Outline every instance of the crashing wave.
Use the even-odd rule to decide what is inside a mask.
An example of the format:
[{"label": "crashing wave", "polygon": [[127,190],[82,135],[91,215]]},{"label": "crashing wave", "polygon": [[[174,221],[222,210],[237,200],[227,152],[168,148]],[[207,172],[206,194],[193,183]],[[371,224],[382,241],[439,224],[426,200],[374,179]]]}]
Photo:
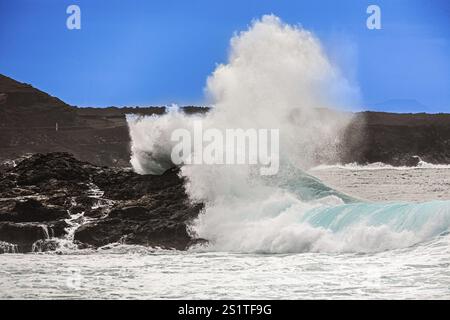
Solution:
[{"label": "crashing wave", "polygon": [[285,24],[273,15],[254,21],[250,28],[232,38],[228,63],[219,65],[208,79],[206,91],[214,106],[206,115],[186,115],[176,110],[161,116],[128,119],[132,146],[132,166],[139,173],[157,173],[172,165],[170,156],[173,145],[170,139],[173,130],[180,128],[192,131],[193,120],[202,120],[204,128],[280,128],[280,170],[277,175],[262,178],[251,165],[183,165],[180,173],[187,179],[186,190],[191,199],[205,204],[204,212],[192,224],[191,229],[201,238],[209,240],[209,245],[199,250],[284,253],[289,252],[368,252],[407,247],[437,236],[450,229],[450,202],[406,203],[368,203],[355,199],[326,186],[317,179],[305,173],[307,169],[316,166],[316,158],[334,159],[342,132],[349,122],[349,118],[327,117],[318,110],[346,105],[357,99],[358,90],[342,77],[341,73],[328,59],[318,39],[306,30]]}]

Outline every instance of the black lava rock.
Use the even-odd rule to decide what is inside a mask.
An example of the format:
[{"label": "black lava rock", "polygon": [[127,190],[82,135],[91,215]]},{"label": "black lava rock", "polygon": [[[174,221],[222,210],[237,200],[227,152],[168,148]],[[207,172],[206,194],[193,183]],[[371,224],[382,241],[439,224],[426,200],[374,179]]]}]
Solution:
[{"label": "black lava rock", "polygon": [[0,241],[13,245],[17,245],[19,252],[29,252],[33,248],[38,251],[57,250],[58,238],[73,239],[79,248],[94,248],[117,242],[183,250],[200,240],[188,232],[188,226],[192,220],[196,218],[203,208],[202,204],[192,204],[186,194],[183,181],[177,168],[171,169],[161,175],[139,175],[129,170],[96,166],[76,159],[68,153],[50,153],[48,154],[35,154],[22,160],[15,166],[3,166],[0,172],[0,226]]}]

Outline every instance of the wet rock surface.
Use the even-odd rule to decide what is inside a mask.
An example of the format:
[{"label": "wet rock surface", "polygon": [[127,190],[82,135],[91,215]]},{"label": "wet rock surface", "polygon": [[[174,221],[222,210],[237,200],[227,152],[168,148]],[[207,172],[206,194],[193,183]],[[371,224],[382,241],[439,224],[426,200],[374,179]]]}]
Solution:
[{"label": "wet rock surface", "polygon": [[14,165],[7,163],[0,166],[0,253],[14,250],[18,252],[43,251],[51,251],[60,249],[61,244],[70,244],[70,248],[95,248],[116,242],[182,250],[199,241],[189,234],[188,225],[201,211],[202,205],[190,203],[184,189],[184,181],[179,177],[177,169],[171,169],[161,175],[140,175],[128,170],[96,166],[76,159],[69,153],[50,153],[48,154],[37,154],[19,161]]}]

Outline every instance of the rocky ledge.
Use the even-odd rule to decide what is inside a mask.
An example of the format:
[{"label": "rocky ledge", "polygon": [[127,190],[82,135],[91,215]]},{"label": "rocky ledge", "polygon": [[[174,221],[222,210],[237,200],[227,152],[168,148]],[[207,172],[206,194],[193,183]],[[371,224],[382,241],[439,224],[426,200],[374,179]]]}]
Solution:
[{"label": "rocky ledge", "polygon": [[50,153],[48,154],[35,154],[16,163],[11,162],[0,165],[0,253],[59,250],[63,247],[78,248],[96,248],[113,243],[134,244],[171,249],[183,250],[200,241],[189,233],[189,223],[197,217],[202,208],[202,204],[192,204],[185,193],[184,182],[176,168],[171,169],[161,175],[139,175],[129,170],[96,166],[76,159],[69,153]]}]

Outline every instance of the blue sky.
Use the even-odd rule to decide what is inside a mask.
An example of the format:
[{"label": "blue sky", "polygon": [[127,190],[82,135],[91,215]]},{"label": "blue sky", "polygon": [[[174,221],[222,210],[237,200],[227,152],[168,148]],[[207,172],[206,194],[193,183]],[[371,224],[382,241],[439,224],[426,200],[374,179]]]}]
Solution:
[{"label": "blue sky", "polygon": [[[74,105],[87,106],[181,104],[201,104],[204,100],[204,89],[206,78],[218,63],[226,62],[229,40],[235,31],[246,29],[252,20],[272,12],[287,23],[298,24],[314,32],[321,40],[331,59],[337,63],[349,79],[361,88],[363,109],[403,112],[450,112],[450,1],[444,0],[307,0],[160,0],[81,0],[0,0],[0,73],[31,84]],[[366,9],[369,4],[378,4],[381,9],[382,30],[367,30],[366,25]],[[66,25],[66,7],[75,3],[81,7],[81,30],[67,30]]]}]

